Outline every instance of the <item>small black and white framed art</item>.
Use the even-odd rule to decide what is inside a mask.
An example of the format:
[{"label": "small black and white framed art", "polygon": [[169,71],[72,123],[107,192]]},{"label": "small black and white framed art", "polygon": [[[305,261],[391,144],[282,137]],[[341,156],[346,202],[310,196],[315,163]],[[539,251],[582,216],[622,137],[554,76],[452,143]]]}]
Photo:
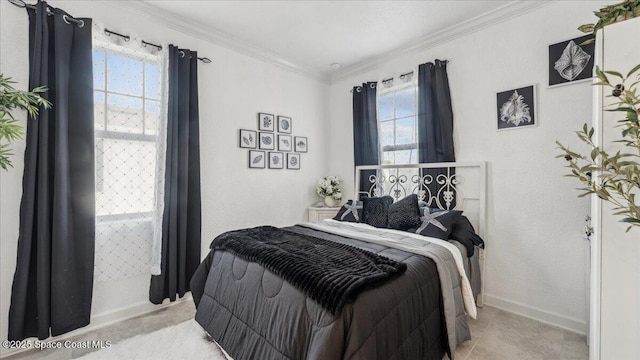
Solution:
[{"label": "small black and white framed art", "polygon": [[257,145],[257,132],[252,130],[240,129],[239,132],[239,147],[242,148],[248,148],[255,149]]},{"label": "small black and white framed art", "polygon": [[269,152],[269,156],[268,165],[269,169],[283,169],[284,167],[284,153],[280,152]]},{"label": "small black and white framed art", "polygon": [[251,150],[249,152],[249,168],[260,168],[264,169],[266,160],[265,159],[265,151]]},{"label": "small black and white framed art", "polygon": [[275,134],[266,132],[260,132],[259,135],[259,148],[263,150],[274,150],[275,148]]},{"label": "small black and white framed art", "polygon": [[536,85],[531,85],[497,93],[497,129],[500,130],[528,127],[537,125],[535,95],[536,89]]},{"label": "small black and white framed art", "polygon": [[296,170],[300,169],[300,154],[294,153],[288,153],[286,154],[287,160],[287,169],[292,169]]},{"label": "small black and white framed art", "polygon": [[278,122],[278,132],[283,133],[291,134],[292,132],[292,119],[289,117],[281,116],[277,116]]},{"label": "small black and white framed art", "polygon": [[278,151],[283,151],[288,152],[292,151],[293,148],[292,143],[292,136],[288,135],[278,135]]},{"label": "small black and white framed art", "polygon": [[294,139],[294,150],[295,152],[306,153],[308,150],[308,142],[307,137],[295,136]]},{"label": "small black and white framed art", "polygon": [[550,45],[548,48],[548,86],[552,87],[586,81],[592,78],[595,56],[595,42],[583,45],[585,41],[594,39],[594,34],[587,35]]},{"label": "small black and white framed art", "polygon": [[258,129],[261,131],[268,131],[272,132],[275,130],[275,126],[274,115],[265,113],[258,113],[258,119],[259,125]]}]

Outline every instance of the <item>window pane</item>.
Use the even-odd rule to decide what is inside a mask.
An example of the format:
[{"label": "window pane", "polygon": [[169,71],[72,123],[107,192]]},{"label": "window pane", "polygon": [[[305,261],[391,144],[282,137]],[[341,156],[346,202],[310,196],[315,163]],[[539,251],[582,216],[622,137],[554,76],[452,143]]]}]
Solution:
[{"label": "window pane", "polygon": [[102,173],[101,180],[102,191],[96,193],[96,215],[120,214],[155,211],[154,204],[156,153],[156,144],[152,142],[109,139],[102,139],[101,145],[97,150],[102,152],[97,167]]},{"label": "window pane", "polygon": [[141,99],[127,96],[108,94],[108,104],[107,109],[108,113],[107,130],[110,131],[114,131],[141,134],[143,133],[143,124],[142,103]]},{"label": "window pane", "polygon": [[396,120],[396,130],[395,145],[416,143],[415,136],[416,132],[415,128],[416,124],[416,120],[415,117],[412,117],[404,119]]},{"label": "window pane", "polygon": [[390,151],[384,151],[383,154],[382,164],[385,165],[390,165],[394,164],[394,152]]},{"label": "window pane", "polygon": [[393,93],[389,93],[391,94],[383,95],[378,97],[378,117],[381,121],[384,120],[392,119],[394,111],[393,106]]},{"label": "window pane", "polygon": [[409,87],[411,88],[401,90],[396,93],[396,118],[411,116],[416,114],[416,92],[415,87]]},{"label": "window pane", "polygon": [[145,103],[145,134],[154,135],[158,134],[158,129],[160,117],[160,101],[146,100]]},{"label": "window pane", "polygon": [[385,122],[380,124],[379,131],[380,129],[379,138],[379,142],[381,147],[388,145],[394,145],[394,121]]},{"label": "window pane", "polygon": [[94,89],[105,90],[105,55],[104,51],[98,50],[93,50],[93,75]]},{"label": "window pane", "polygon": [[142,61],[124,57],[116,54],[110,53],[107,57],[108,85],[108,91],[138,96],[142,96],[143,72],[142,68],[143,64]]},{"label": "window pane", "polygon": [[94,114],[95,130],[105,130],[105,115],[106,117],[105,110],[105,96],[104,92],[98,91],[94,91]]},{"label": "window pane", "polygon": [[402,150],[400,151],[394,151],[395,155],[395,164],[409,164],[411,163],[410,158],[411,160],[411,150]]},{"label": "window pane", "polygon": [[153,99],[159,99],[161,86],[160,85],[160,68],[158,65],[150,63],[145,63],[145,97]]}]

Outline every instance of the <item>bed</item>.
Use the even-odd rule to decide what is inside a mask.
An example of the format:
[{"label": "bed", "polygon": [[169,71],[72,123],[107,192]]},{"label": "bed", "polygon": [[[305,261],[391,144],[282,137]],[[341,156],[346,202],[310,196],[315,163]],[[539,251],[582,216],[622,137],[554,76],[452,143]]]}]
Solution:
[{"label": "bed", "polygon": [[[326,220],[278,229],[266,226],[222,234],[212,242],[212,249],[198,269],[191,282],[191,289],[197,307],[196,320],[219,345],[235,359],[442,359],[445,354],[454,360],[455,345],[471,338],[466,317],[476,317],[476,305],[482,306],[481,270],[483,266],[484,250],[477,246],[470,248],[468,244],[423,236],[414,232],[367,225],[361,222]],[[389,196],[398,202],[415,194],[423,206],[450,211],[462,210],[480,237],[484,236],[485,187],[486,167],[484,162],[357,167],[355,183],[360,196],[370,203]],[[297,241],[291,249],[298,258],[314,259],[305,266],[312,268],[323,261],[311,251],[323,251],[321,246],[328,245],[402,265],[401,272],[396,265],[384,278],[380,276],[373,282],[363,284],[355,295],[337,297],[345,301],[327,303],[326,298],[334,295],[331,287],[320,288],[320,282],[313,279],[298,280],[304,276],[273,268],[273,262],[256,260],[253,246],[264,241],[280,242]],[[331,269],[324,276],[337,284],[343,281]],[[311,284],[319,289],[312,290],[299,284]],[[291,260],[286,262],[285,266],[293,267]]]}]

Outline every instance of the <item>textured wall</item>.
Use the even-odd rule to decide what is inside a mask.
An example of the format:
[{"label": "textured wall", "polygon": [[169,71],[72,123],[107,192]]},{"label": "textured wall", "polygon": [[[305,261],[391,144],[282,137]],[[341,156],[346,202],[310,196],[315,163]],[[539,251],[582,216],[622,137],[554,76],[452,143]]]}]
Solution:
[{"label": "textured wall", "polygon": [[[592,2],[563,1],[534,10],[421,52],[403,55],[374,69],[348,77],[332,84],[330,98],[330,171],[352,183],[353,171],[352,113],[350,88],[365,81],[377,80],[410,70],[416,65],[437,58],[450,60],[448,71],[454,106],[456,154],[459,161],[488,161],[488,207],[486,295],[485,302],[582,332],[586,332],[585,243],[582,239],[583,218],[589,211],[589,199],[576,199],[575,183],[562,177],[565,171],[562,160],[554,159],[557,139],[574,146],[578,144],[572,132],[591,119],[592,95],[590,83],[581,83],[549,89],[546,85],[547,46],[582,35],[575,27],[593,20],[591,12],[601,4]],[[537,83],[537,127],[496,132],[496,92]]]}]

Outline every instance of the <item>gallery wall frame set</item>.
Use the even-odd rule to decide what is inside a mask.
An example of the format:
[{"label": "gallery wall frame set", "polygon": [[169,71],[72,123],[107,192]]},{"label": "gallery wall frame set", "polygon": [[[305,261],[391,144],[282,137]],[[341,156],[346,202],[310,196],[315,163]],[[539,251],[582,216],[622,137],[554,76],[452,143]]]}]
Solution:
[{"label": "gallery wall frame set", "polygon": [[591,80],[595,61],[595,41],[588,44],[584,44],[585,41],[594,39],[594,35],[590,34],[548,45],[548,62],[547,71],[548,85],[550,88],[582,82]]},{"label": "gallery wall frame set", "polygon": [[248,151],[248,167],[252,169],[284,169],[299,170],[301,165],[301,153],[308,153],[308,138],[304,136],[294,136],[292,129],[293,122],[291,117],[260,112],[257,114],[258,122],[258,130],[246,129],[239,129],[239,148],[252,149]]}]

